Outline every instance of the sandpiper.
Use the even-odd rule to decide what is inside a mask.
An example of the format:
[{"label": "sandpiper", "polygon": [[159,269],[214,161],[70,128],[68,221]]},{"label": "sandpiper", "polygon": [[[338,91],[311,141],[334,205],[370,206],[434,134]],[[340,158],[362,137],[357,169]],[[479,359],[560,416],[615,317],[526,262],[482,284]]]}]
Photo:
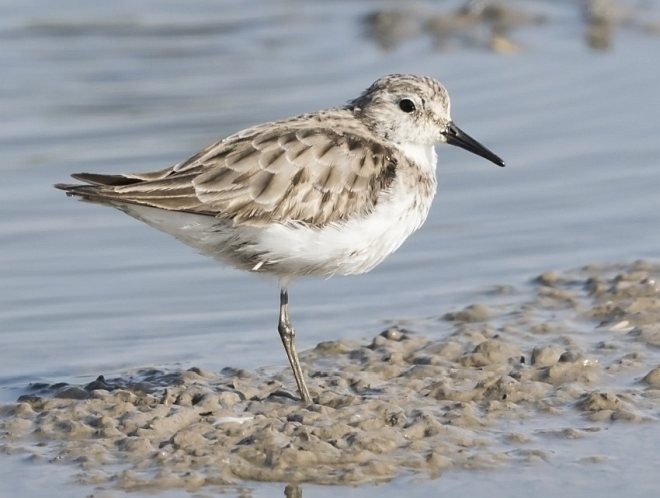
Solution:
[{"label": "sandpiper", "polygon": [[413,75],[395,74],[381,77],[355,99],[339,107],[254,126],[216,142],[185,161],[156,172],[120,174],[79,173],[71,175],[86,184],[57,184],[56,187],[84,200],[112,206],[221,261],[241,269],[272,275],[279,280],[280,292],[279,332],[303,403],[312,403],[295,347],[295,333],[288,314],[288,285],[298,277],[360,274],[369,271],[400,246],[425,221],[436,190],[436,144],[446,143],[463,148],[504,167],[503,160],[458,128],[451,120],[449,94],[436,79]]}]

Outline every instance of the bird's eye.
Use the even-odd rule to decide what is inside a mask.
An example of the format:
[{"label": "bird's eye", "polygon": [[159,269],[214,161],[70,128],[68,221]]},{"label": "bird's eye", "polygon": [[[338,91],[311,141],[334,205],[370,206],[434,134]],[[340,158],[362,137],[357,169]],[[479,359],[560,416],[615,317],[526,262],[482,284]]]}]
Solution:
[{"label": "bird's eye", "polygon": [[409,99],[403,99],[399,101],[399,106],[401,110],[407,113],[411,113],[411,112],[415,111],[415,104]]}]

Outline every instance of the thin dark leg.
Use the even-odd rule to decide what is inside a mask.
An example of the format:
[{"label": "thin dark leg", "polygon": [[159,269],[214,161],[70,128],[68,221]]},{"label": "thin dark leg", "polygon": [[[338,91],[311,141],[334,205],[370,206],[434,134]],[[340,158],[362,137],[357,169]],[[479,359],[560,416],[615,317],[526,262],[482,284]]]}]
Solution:
[{"label": "thin dark leg", "polygon": [[286,288],[280,289],[280,311],[278,329],[286,353],[291,366],[301,399],[306,404],[312,403],[311,397],[304,380],[304,376],[301,368],[295,346],[295,332],[289,320],[288,311],[288,293]]}]

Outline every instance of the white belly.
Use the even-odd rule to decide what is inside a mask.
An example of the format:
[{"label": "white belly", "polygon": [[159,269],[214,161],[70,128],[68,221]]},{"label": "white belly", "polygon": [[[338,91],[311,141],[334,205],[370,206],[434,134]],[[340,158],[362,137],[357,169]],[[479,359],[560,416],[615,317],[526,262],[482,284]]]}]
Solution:
[{"label": "white belly", "polygon": [[299,226],[275,225],[266,228],[259,234],[257,245],[264,253],[264,270],[273,271],[281,275],[315,275],[327,277],[337,274],[346,275],[363,273],[370,270],[398,248],[410,234],[419,228],[426,219],[432,198],[422,199],[412,192],[404,191],[403,186],[400,182],[395,182],[392,193],[387,202],[380,202],[370,215],[339,224],[332,224],[320,229]]}]

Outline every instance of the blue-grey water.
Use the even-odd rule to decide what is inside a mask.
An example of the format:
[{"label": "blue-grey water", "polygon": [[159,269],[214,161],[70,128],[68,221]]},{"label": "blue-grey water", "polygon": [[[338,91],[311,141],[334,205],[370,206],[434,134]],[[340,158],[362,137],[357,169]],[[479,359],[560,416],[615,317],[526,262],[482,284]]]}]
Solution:
[{"label": "blue-grey water", "polygon": [[[386,53],[365,37],[359,17],[388,3],[369,1],[160,1],[6,0],[0,7],[0,172],[3,176],[0,213],[0,398],[10,400],[30,381],[78,380],[145,366],[197,365],[205,368],[286,366],[276,329],[277,284],[221,266],[172,239],[112,209],[75,202],[51,187],[74,171],[117,172],[154,170],[178,162],[214,140],[252,124],[339,104],[353,97],[380,75],[395,72],[424,73],[441,79],[451,92],[454,121],[507,160],[504,170],[456,148],[439,148],[439,191],[427,223],[400,250],[367,276],[301,281],[289,291],[300,350],[324,340],[371,336],[390,321],[423,319],[469,303],[474,292],[496,284],[523,286],[529,278],[546,270],[572,268],[589,263],[660,257],[660,58],[660,39],[628,26],[618,29],[611,50],[597,53],[585,46],[576,2],[518,2],[526,8],[544,12],[551,21],[513,33],[524,49],[510,56],[458,45],[447,51],[435,51],[429,40],[419,36]],[[620,461],[594,471],[590,479],[581,467],[533,469],[541,477],[455,473],[434,481],[403,481],[384,486],[343,490],[351,496],[452,494],[465,497],[499,488],[499,496],[519,496],[537,485],[536,495],[553,496],[561,483],[575,481],[578,490],[620,497],[622,484],[631,496],[645,496],[654,468],[641,464],[629,475],[621,469],[658,454],[635,435],[626,435]],[[0,456],[0,496],[38,496],[44,485],[60,489],[59,496],[85,496],[83,491],[67,487],[59,469]],[[279,486],[253,485],[253,496],[282,495]],[[311,486],[306,496],[328,496],[335,491]],[[457,3],[417,3],[419,9],[447,8]],[[645,2],[646,16],[660,18],[655,2]],[[637,429],[656,443],[660,444],[657,429]],[[603,437],[593,444],[617,444]]]}]

